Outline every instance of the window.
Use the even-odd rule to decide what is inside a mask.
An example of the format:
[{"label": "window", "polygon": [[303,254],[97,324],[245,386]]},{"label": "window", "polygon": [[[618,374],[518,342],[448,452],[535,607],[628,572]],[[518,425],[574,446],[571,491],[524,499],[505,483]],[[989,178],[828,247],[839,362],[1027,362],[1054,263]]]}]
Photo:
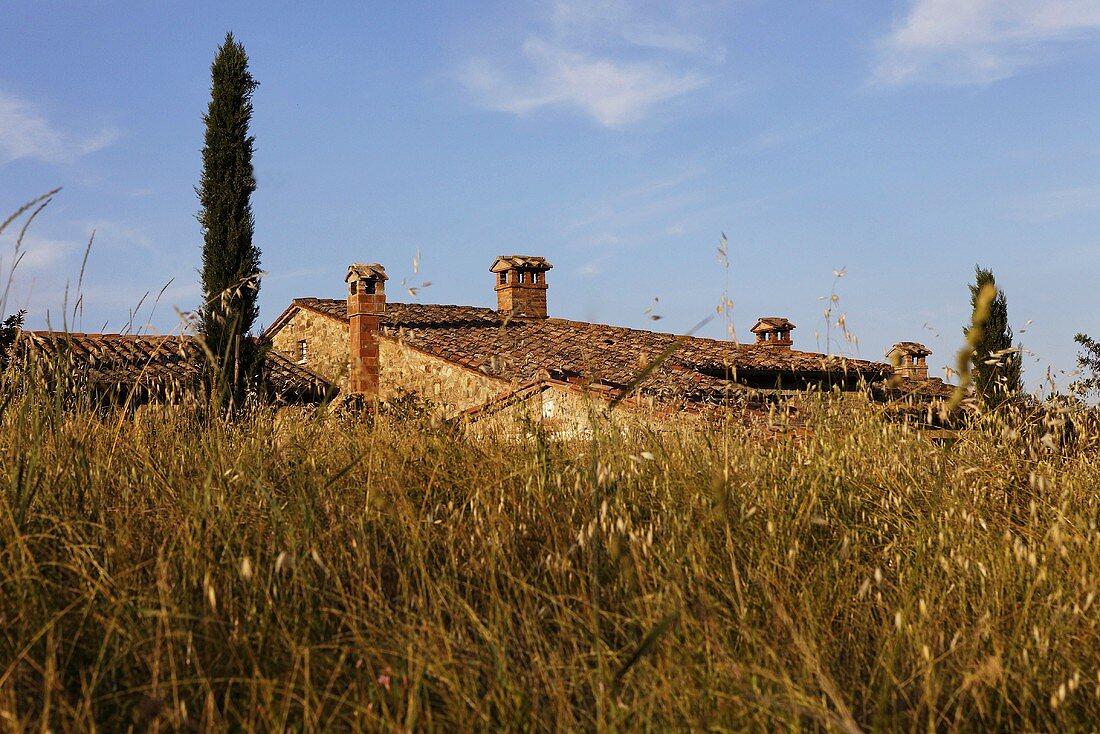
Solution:
[{"label": "window", "polygon": [[304,364],[307,360],[308,355],[307,346],[307,341],[303,339],[298,342],[299,358],[299,362]]},{"label": "window", "polygon": [[526,273],[522,271],[518,272],[519,277],[518,282],[522,284],[526,282]]},{"label": "window", "polygon": [[501,271],[499,274],[499,284],[507,284],[507,271]]}]

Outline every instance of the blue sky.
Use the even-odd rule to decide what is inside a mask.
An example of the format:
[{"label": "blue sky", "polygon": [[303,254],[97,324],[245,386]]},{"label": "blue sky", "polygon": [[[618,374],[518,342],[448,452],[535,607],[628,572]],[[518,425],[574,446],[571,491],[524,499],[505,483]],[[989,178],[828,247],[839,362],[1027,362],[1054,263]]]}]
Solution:
[{"label": "blue sky", "polygon": [[[796,348],[840,351],[878,359],[895,340],[926,342],[934,368],[952,364],[968,314],[968,284],[976,262],[993,269],[1008,297],[1011,321],[1025,349],[1028,385],[1039,388],[1047,371],[1073,370],[1076,331],[1100,335],[1096,288],[1100,254],[1100,0],[740,0],[647,4],[622,0],[405,3],[84,3],[6,0],[0,6],[0,210],[8,211],[50,188],[64,187],[29,233],[6,310],[27,307],[31,327],[60,323],[65,288],[75,289],[86,242],[95,230],[76,327],[91,331],[139,327],[164,332],[197,303],[201,234],[194,216],[210,61],[228,29],[245,44],[255,78],[256,241],[263,251],[262,322],[269,323],[296,296],[341,297],[348,262],[381,261],[391,274],[390,299],[408,300],[404,288],[432,282],[414,296],[420,301],[494,305],[489,265],[496,254],[540,254],[552,261],[550,311],[555,316],[682,332],[712,312],[728,292],[735,332],[744,341],[757,315],[787,316],[797,324]],[[0,275],[6,277],[14,244],[10,232],[0,237]],[[857,342],[838,341],[835,317],[840,313]],[[840,299],[828,328],[822,310],[834,288]],[[729,268],[716,255],[722,232],[729,238]],[[726,328],[719,317],[701,333],[722,337]],[[150,301],[168,284],[155,313]]]}]

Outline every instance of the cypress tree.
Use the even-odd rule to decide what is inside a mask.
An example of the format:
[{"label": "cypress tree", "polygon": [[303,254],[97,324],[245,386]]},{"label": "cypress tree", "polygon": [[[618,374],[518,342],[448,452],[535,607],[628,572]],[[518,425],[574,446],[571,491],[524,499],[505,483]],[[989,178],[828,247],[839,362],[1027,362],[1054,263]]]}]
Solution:
[{"label": "cypress tree", "polygon": [[248,69],[248,59],[243,45],[228,33],[211,66],[211,100],[203,120],[205,124],[202,178],[196,190],[202,207],[198,215],[204,238],[201,275],[204,304],[200,314],[200,329],[208,349],[215,361],[213,372],[219,386],[229,388],[229,395],[239,397],[252,360],[251,341],[242,337],[249,333],[258,315],[260,251],[253,243],[254,221],[249,200],[256,187],[252,162],[254,139],[248,132],[252,113],[252,94],[257,85]]},{"label": "cypress tree", "polygon": [[[1013,334],[1008,322],[1007,300],[1003,290],[997,288],[995,297],[990,305],[988,318],[982,331],[982,337],[975,347],[972,356],[974,384],[986,405],[992,407],[1000,404],[1008,397],[1022,391],[1022,358],[1019,351],[1013,351]],[[992,271],[975,265],[975,283],[969,286],[972,310],[977,309],[978,297],[984,285],[989,284],[996,288],[996,282]]]}]

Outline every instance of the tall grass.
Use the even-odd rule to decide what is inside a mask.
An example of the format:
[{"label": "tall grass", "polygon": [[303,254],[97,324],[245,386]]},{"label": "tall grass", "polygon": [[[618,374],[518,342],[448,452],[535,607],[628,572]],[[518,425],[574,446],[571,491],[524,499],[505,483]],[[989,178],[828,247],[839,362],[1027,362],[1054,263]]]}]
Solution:
[{"label": "tall grass", "polygon": [[383,416],[368,424],[305,412],[256,411],[238,422],[207,421],[169,407],[122,415],[62,403],[51,393],[9,387],[0,419],[0,724],[8,731],[347,730],[908,730],[1089,729],[1100,719],[1100,497],[1100,462],[1092,451],[1067,454],[1007,426],[970,430],[953,446],[935,444],[903,425],[884,423],[869,406],[809,399],[814,431],[788,431],[778,411],[770,429],[718,426],[697,433],[619,432],[605,426],[586,443],[474,439],[453,427]]}]

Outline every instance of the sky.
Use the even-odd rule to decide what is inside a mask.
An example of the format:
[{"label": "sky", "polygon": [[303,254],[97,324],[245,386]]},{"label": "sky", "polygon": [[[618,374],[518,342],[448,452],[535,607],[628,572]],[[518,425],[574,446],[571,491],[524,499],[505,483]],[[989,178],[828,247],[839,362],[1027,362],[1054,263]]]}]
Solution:
[{"label": "sky", "polygon": [[[1072,380],[1078,331],[1100,336],[1096,289],[1100,253],[1100,0],[743,0],[646,3],[623,0],[522,0],[467,2],[71,2],[0,0],[0,214],[61,186],[27,232],[4,309],[28,309],[28,327],[165,333],[179,328],[179,314],[198,306],[202,234],[195,216],[210,62],[228,30],[244,43],[259,87],[254,95],[255,241],[264,254],[258,329],[274,320],[295,296],[342,297],[347,264],[378,261],[388,268],[390,299],[495,306],[489,264],[499,254],[543,255],[550,261],[550,315],[681,333],[714,313],[699,335],[747,340],[757,316],[784,316],[796,323],[795,348],[880,359],[894,341],[920,341],[932,349],[932,373],[954,363],[969,316],[969,290],[976,264],[992,269],[1007,298],[1030,389]],[[11,272],[16,228],[0,234],[0,293]]]}]

